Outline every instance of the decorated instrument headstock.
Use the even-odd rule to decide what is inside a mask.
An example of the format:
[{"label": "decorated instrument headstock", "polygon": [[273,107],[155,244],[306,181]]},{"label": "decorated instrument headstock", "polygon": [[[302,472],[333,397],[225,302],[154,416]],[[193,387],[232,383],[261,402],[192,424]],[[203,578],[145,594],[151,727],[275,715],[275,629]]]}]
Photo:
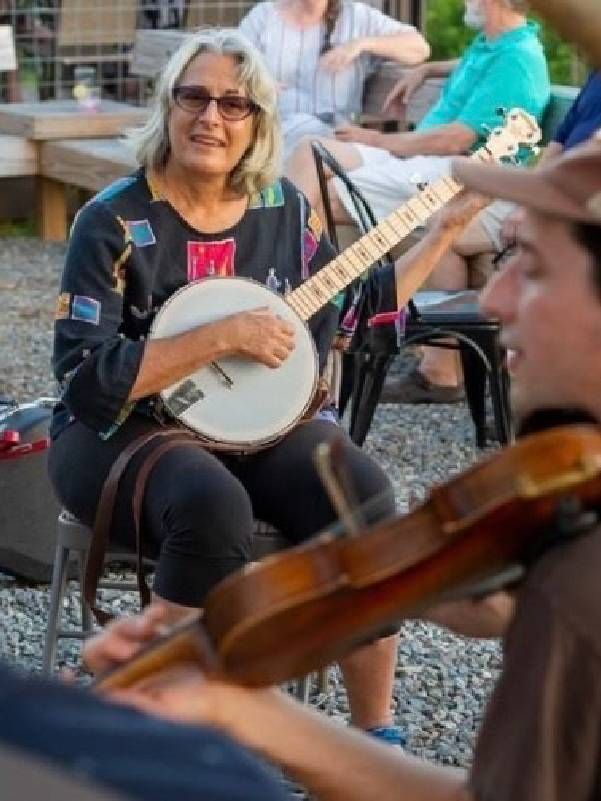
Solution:
[{"label": "decorated instrument headstock", "polygon": [[496,161],[506,157],[516,159],[521,148],[530,149],[535,156],[538,152],[538,144],[542,138],[542,132],[535,117],[521,109],[515,108],[508,111],[502,111],[504,118],[504,124],[490,131],[485,148]]}]

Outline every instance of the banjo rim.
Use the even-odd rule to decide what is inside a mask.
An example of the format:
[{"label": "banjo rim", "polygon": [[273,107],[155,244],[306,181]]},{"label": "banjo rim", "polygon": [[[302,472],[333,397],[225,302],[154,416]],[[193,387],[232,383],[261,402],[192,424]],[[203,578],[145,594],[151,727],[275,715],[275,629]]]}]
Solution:
[{"label": "banjo rim", "polygon": [[[167,387],[157,393],[160,397],[164,408],[177,424],[197,435],[207,449],[233,453],[248,453],[265,449],[284,437],[300,423],[310,407],[318,387],[319,379],[319,368],[317,351],[314,340],[306,321],[302,319],[290,304],[286,306],[304,329],[310,342],[315,366],[311,391],[307,401],[302,410],[287,424],[280,428],[278,432],[262,438],[253,440],[242,440],[226,442],[210,437],[183,421],[170,410],[166,399]],[[163,304],[157,313],[150,328],[148,336],[149,340],[157,339],[157,329],[166,310],[181,295],[189,291],[192,287],[212,281],[243,281],[255,285],[272,294],[286,304],[285,298],[255,279],[241,276],[207,276],[185,284],[177,289]],[[180,381],[187,380],[185,375]],[[202,365],[200,369],[209,365]]]}]

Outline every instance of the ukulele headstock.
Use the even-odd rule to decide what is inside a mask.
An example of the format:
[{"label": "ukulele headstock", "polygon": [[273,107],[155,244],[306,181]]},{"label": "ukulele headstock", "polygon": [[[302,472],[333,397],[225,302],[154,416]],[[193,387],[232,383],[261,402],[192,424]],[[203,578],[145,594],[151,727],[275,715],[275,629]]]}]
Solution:
[{"label": "ukulele headstock", "polygon": [[486,148],[495,160],[499,160],[503,158],[517,158],[520,149],[528,149],[535,155],[538,151],[538,144],[542,138],[542,133],[535,117],[521,109],[515,108],[507,112],[503,111],[504,124],[495,128],[489,133]]}]

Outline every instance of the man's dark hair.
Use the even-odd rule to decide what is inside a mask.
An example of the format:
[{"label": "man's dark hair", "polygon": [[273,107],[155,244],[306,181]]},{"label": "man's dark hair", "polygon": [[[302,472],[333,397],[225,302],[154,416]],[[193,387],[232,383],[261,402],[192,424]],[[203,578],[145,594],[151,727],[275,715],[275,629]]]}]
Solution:
[{"label": "man's dark hair", "polygon": [[601,298],[601,225],[597,225],[584,223],[576,223],[574,226],[575,239],[591,254],[593,261],[593,280],[600,298]]}]

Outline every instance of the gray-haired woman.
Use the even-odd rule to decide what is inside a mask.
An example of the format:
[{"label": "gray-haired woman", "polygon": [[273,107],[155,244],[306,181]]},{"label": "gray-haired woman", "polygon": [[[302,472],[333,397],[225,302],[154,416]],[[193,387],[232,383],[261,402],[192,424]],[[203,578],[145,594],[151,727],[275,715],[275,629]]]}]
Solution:
[{"label": "gray-haired woman", "polygon": [[[242,276],[292,289],[333,257],[333,251],[303,196],[286,179],[278,179],[280,139],[274,83],[255,48],[236,31],[218,30],[194,34],[172,58],[159,83],[154,109],[146,126],[134,136],[141,169],[103,190],[80,211],[73,226],[56,314],[54,369],[63,391],[53,417],[50,475],[61,503],[88,524],[93,525],[106,477],[118,458],[121,465],[133,444],[167,426],[157,393],[219,357],[236,354],[277,369],[295,347],[291,327],[266,309],[235,314],[164,340],[146,340],[156,310],[181,286],[209,275]],[[332,421],[313,419],[303,423],[265,451],[241,457],[211,453],[196,442],[178,445],[157,457],[158,439],[151,440],[130,458],[122,474],[112,512],[112,538],[133,545],[132,498],[140,471],[151,453],[158,458],[148,478],[142,498],[141,527],[143,549],[158,559],[153,591],[174,621],[203,605],[206,594],[218,581],[250,560],[254,515],[273,524],[293,543],[302,541],[332,522],[336,515],[317,477],[312,458],[315,445],[341,434]],[[354,721],[365,728],[388,726],[396,640],[388,637],[352,656],[345,668]],[[375,518],[394,513],[390,484],[378,465],[346,438],[345,456],[360,502],[379,495],[381,502]],[[323,365],[337,322],[337,308],[330,303],[309,321]]]}]

